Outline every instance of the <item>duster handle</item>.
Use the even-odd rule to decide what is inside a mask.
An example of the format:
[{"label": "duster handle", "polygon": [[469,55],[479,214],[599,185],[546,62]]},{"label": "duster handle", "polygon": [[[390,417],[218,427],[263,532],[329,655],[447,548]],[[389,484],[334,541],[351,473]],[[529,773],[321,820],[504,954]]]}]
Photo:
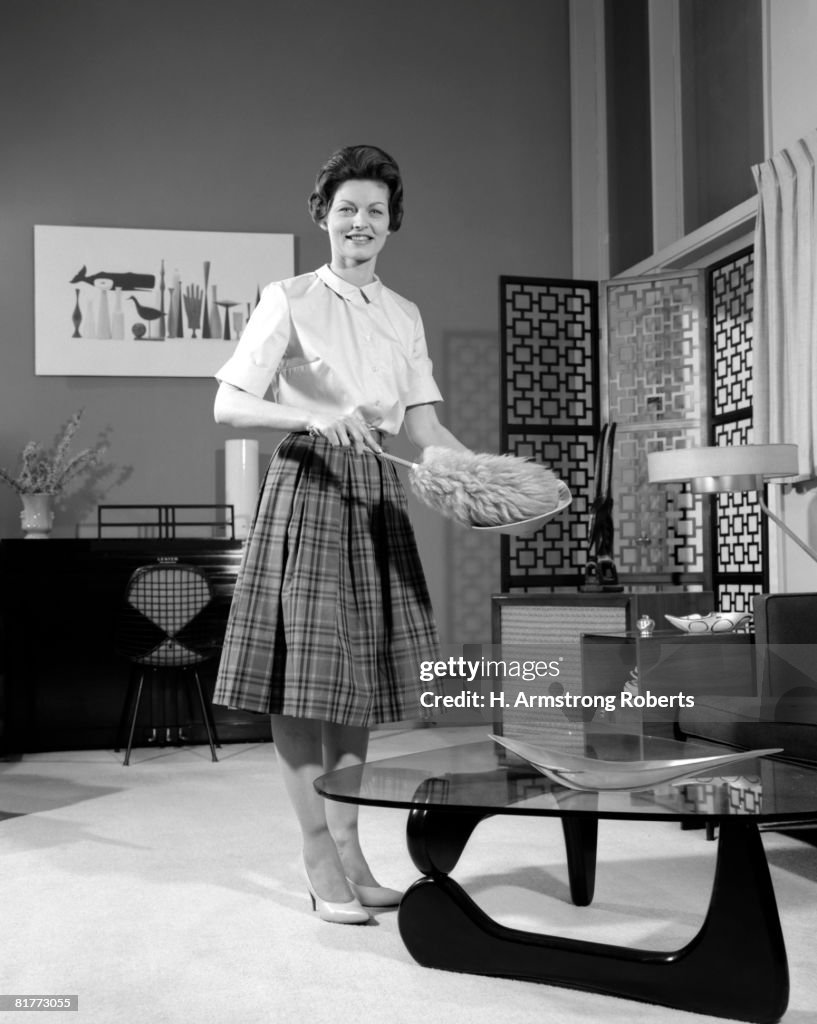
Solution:
[{"label": "duster handle", "polygon": [[372,449],[367,449],[388,460],[401,465],[410,469],[415,467],[417,464],[391,454],[384,451],[376,452]]}]

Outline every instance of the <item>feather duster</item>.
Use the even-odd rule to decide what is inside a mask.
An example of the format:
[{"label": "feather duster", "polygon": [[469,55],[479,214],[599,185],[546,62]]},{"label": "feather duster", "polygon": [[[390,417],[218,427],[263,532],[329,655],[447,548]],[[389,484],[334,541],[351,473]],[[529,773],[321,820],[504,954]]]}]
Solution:
[{"label": "feather duster", "polygon": [[409,482],[416,496],[431,508],[467,527],[494,527],[517,523],[557,511],[565,506],[565,486],[549,468],[516,456],[459,451],[431,445],[423,451],[420,463],[411,463],[384,452],[382,456],[410,467]]}]

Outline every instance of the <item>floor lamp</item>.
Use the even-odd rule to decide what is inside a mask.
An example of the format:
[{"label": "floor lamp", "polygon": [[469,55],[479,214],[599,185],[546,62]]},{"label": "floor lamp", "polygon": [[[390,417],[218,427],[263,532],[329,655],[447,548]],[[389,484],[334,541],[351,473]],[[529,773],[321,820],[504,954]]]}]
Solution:
[{"label": "floor lamp", "polygon": [[648,478],[651,483],[688,483],[693,493],[708,493],[756,491],[761,510],[772,521],[796,544],[817,562],[817,552],[796,535],[785,523],[768,508],[763,497],[764,484],[771,479],[792,477],[798,474],[797,446],[788,444],[693,447],[648,453]]}]

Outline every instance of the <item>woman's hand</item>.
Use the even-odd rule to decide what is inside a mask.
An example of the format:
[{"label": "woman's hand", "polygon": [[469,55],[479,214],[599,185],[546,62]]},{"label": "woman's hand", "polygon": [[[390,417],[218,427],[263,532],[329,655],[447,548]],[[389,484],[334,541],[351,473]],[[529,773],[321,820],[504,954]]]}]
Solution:
[{"label": "woman's hand", "polygon": [[378,453],[383,450],[377,438],[365,422],[354,416],[333,417],[326,415],[317,414],[310,419],[309,434],[321,436],[334,446],[353,447],[358,453],[362,453],[367,447]]},{"label": "woman's hand", "polygon": [[288,431],[304,431],[324,437],[331,445],[348,447],[352,446],[360,453],[367,447],[377,452],[383,451],[377,437],[362,419],[352,415],[341,417],[320,413],[309,413],[304,409],[281,405],[253,395],[225,382],[221,382],[216,397],[214,411],[216,422],[240,428],[266,428]]}]

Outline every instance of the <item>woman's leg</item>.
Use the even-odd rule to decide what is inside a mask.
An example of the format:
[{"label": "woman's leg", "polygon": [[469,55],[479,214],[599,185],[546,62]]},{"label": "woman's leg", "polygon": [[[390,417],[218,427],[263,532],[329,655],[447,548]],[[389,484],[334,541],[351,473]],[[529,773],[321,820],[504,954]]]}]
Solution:
[{"label": "woman's leg", "polygon": [[327,823],[326,806],[329,802],[320,796],[314,788],[313,781],[324,772],[322,733],[322,721],[282,715],[271,715],[272,730],[275,749],[286,790],[297,817],[303,837],[303,857],[308,876],[316,893],[325,901],[346,902],[352,899],[352,893],[345,880],[346,870],[339,857],[337,848]]},{"label": "woman's leg", "polygon": [[[346,875],[354,883],[365,886],[378,886],[361,849],[358,831],[358,805],[326,800],[325,815]],[[360,764],[365,761],[368,747],[369,731],[368,727],[346,726],[323,721],[323,767],[326,772]]]}]

